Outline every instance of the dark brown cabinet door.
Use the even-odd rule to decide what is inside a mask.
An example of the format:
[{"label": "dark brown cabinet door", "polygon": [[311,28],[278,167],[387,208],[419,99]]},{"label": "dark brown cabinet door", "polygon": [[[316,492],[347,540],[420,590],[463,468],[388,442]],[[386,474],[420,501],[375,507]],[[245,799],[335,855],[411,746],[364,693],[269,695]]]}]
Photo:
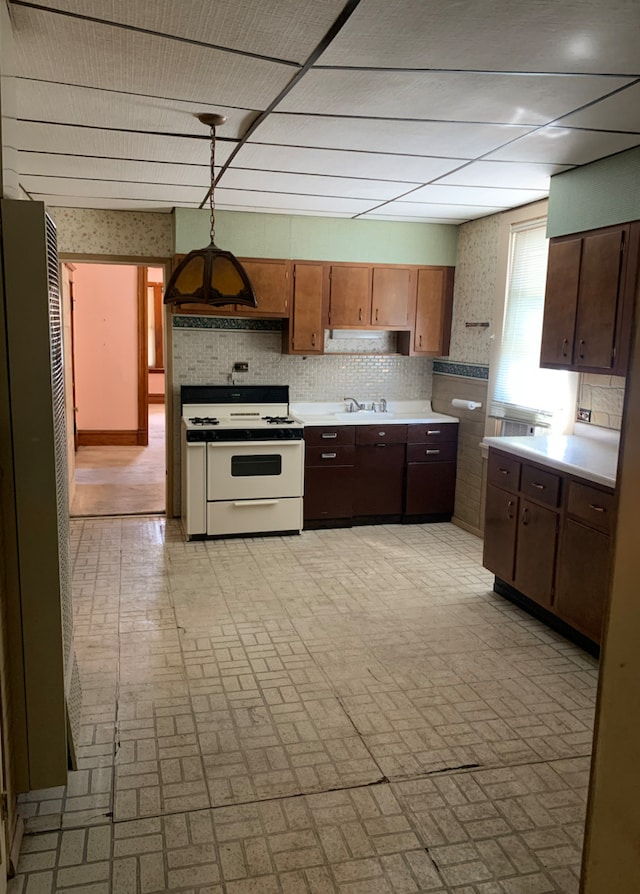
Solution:
[{"label": "dark brown cabinet door", "polygon": [[573,362],[573,349],[583,240],[580,237],[560,242],[551,242],[549,246],[541,351],[541,365],[556,366],[570,366]]},{"label": "dark brown cabinet door", "polygon": [[259,260],[243,259],[241,262],[249,277],[254,288],[258,304],[257,309],[242,307],[241,310],[246,314],[258,317],[285,317],[289,315],[291,284],[290,270],[291,264],[286,260]]},{"label": "dark brown cabinet door", "polygon": [[515,566],[514,585],[523,594],[547,608],[551,607],[557,546],[558,517],[557,513],[521,498],[518,522],[516,559]]},{"label": "dark brown cabinet door", "polygon": [[373,267],[371,326],[407,328],[410,324],[415,298],[415,272],[409,268],[385,267]]},{"label": "dark brown cabinet door", "polygon": [[417,292],[415,326],[412,353],[419,354],[447,355],[449,350],[453,293],[453,268],[445,267],[428,267],[417,270]]},{"label": "dark brown cabinet door", "polygon": [[325,274],[324,265],[320,264],[298,264],[294,265],[293,305],[289,333],[288,352],[298,354],[322,354],[324,350],[323,302],[325,291]]},{"label": "dark brown cabinet door", "polygon": [[355,266],[342,265],[330,267],[330,279],[329,320],[330,326],[358,327],[369,326],[371,318],[371,268],[364,266]]},{"label": "dark brown cabinet door", "polygon": [[422,462],[407,464],[407,472],[405,509],[405,515],[426,515],[430,514],[449,515],[453,513],[454,505],[456,474],[456,462]]},{"label": "dark brown cabinet door", "polygon": [[358,446],[356,452],[356,468],[354,500],[354,516],[398,515],[402,512],[405,451],[405,445],[396,443],[382,443],[378,445],[366,446]]},{"label": "dark brown cabinet door", "polygon": [[515,494],[509,493],[489,484],[486,493],[483,565],[500,579],[508,583],[513,583],[514,573],[517,527],[519,500]]},{"label": "dark brown cabinet door", "polygon": [[610,579],[610,539],[606,534],[587,527],[571,519],[565,519],[559,557],[555,609],[561,618],[597,643],[601,642],[604,614],[607,602]]},{"label": "dark brown cabinet door", "polygon": [[574,360],[575,366],[610,370],[615,364],[614,352],[624,232],[622,227],[605,233],[585,237],[583,243],[575,338]]},{"label": "dark brown cabinet door", "polygon": [[350,466],[337,467],[333,466],[329,467],[308,467],[305,471],[305,489],[303,505],[303,512],[305,521],[330,519],[350,518],[353,514],[354,468]]}]

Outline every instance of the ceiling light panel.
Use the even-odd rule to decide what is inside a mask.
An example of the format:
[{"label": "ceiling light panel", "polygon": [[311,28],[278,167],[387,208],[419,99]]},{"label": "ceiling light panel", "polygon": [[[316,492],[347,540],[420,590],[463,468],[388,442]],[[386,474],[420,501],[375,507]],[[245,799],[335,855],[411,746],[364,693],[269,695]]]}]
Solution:
[{"label": "ceiling light panel", "polygon": [[528,190],[524,189],[494,188],[463,186],[446,186],[435,184],[420,188],[404,197],[404,202],[413,202],[463,205],[492,206],[504,208],[516,207],[546,197],[546,191]]},{"label": "ceiling light panel", "polygon": [[[48,121],[90,126],[118,128],[159,133],[182,134],[203,137],[202,125],[195,116],[200,112],[215,111],[228,117],[220,136],[238,139],[258,113],[254,111],[239,110],[222,107],[210,108],[200,103],[187,103],[150,97],[119,93],[113,91],[64,85],[25,79],[16,79],[17,98],[21,116],[37,121]],[[203,136],[208,150],[208,135]]]},{"label": "ceiling light panel", "polygon": [[280,143],[287,145],[356,150],[370,150],[372,146],[384,153],[428,154],[432,156],[475,157],[529,132],[532,128],[509,125],[416,122],[396,121],[391,125],[371,119],[324,117],[272,114],[254,131],[253,139],[258,142]]},{"label": "ceiling light panel", "polygon": [[19,74],[37,79],[104,88],[151,96],[212,104],[211,85],[215,84],[215,99],[219,104],[258,109],[267,106],[291,79],[291,66],[243,57],[162,38],[90,23],[14,5],[15,37]]},{"label": "ceiling light panel", "polygon": [[555,174],[569,169],[568,166],[549,164],[532,164],[491,161],[474,162],[452,174],[442,178],[438,183],[465,186],[499,187],[535,190],[548,193],[550,177]]},{"label": "ceiling light panel", "polygon": [[487,74],[462,72],[415,72],[312,70],[298,83],[277,107],[278,111],[341,115],[461,121],[474,121],[531,125],[544,124],[631,82],[628,78],[569,76]]},{"label": "ceiling light panel", "polygon": [[420,184],[395,183],[376,180],[371,180],[251,170],[242,170],[234,167],[227,170],[220,181],[218,188],[227,188],[251,190],[267,190],[271,192],[294,193],[302,195],[313,195],[371,199],[381,201],[393,198]]},{"label": "ceiling light panel", "polygon": [[566,3],[519,0],[492,0],[490,4],[469,0],[459,0],[454,4],[447,0],[403,0],[401,4],[380,0],[365,0],[319,60],[319,64],[333,65],[466,70],[638,74],[637,30],[630,26],[638,21],[637,0],[618,0],[610,4],[595,0]]},{"label": "ceiling light panel", "polygon": [[279,0],[265,11],[264,0],[237,0],[233,2],[214,2],[204,3],[200,0],[155,0],[151,3],[146,0],[112,0],[106,5],[103,0],[46,0],[49,7],[138,27],[262,55],[302,62],[307,58],[331,26],[344,7],[344,0]]},{"label": "ceiling light panel", "polygon": [[554,126],[541,129],[491,154],[490,159],[529,162],[541,162],[571,165],[580,165],[640,145],[640,134],[629,135],[595,131],[571,129],[560,126]]},{"label": "ceiling light panel", "polygon": [[[35,152],[117,158],[124,158],[191,165],[209,165],[210,147],[208,139],[185,138],[92,129],[73,126],[68,127],[30,122],[18,122],[17,127],[19,149],[21,156],[27,149]],[[216,140],[216,160],[218,164],[224,164],[236,144]]]},{"label": "ceiling light panel", "polygon": [[160,184],[174,184],[199,187],[203,195],[208,190],[210,179],[209,165],[191,166],[154,163],[146,161],[134,161],[111,159],[82,158],[77,156],[55,155],[29,153],[20,155],[20,167],[21,175],[32,175],[103,180]]},{"label": "ceiling light panel", "polygon": [[271,193],[254,191],[221,189],[216,188],[215,192],[216,204],[217,209],[233,209],[240,205],[246,208],[289,211],[295,213],[303,211],[320,214],[337,212],[354,215],[370,209],[376,202],[352,198],[329,197]]},{"label": "ceiling light panel", "polygon": [[93,180],[26,175],[20,178],[22,184],[29,193],[46,193],[52,195],[76,196],[89,198],[95,196],[125,199],[150,200],[175,204],[180,201],[199,203],[204,197],[207,187],[195,187]]},{"label": "ceiling light panel", "polygon": [[572,127],[594,128],[605,130],[611,130],[630,131],[640,133],[640,82],[619,92],[615,95],[602,100],[586,109],[574,113],[562,119],[561,124]]}]

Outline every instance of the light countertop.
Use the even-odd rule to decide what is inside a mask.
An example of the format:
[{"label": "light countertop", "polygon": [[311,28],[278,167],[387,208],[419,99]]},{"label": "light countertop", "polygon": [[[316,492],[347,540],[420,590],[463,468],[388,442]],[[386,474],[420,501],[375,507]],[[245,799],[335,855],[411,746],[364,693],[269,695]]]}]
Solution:
[{"label": "light countertop", "polygon": [[387,401],[387,412],[374,412],[370,410],[351,412],[347,412],[345,402],[299,402],[290,404],[290,412],[301,420],[306,425],[341,425],[414,424],[457,423],[459,418],[434,412],[431,407],[431,401]]},{"label": "light countertop", "polygon": [[523,437],[488,437],[483,440],[483,445],[577,476],[615,489],[619,441],[616,432],[608,436],[594,437],[580,434],[568,435],[551,435]]}]

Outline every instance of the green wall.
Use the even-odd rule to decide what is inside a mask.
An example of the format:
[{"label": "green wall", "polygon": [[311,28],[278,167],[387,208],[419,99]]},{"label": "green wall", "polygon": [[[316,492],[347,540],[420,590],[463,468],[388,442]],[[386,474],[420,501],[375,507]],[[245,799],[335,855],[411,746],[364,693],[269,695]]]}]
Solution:
[{"label": "green wall", "polygon": [[[350,219],[243,212],[217,211],[216,216],[216,245],[240,256],[320,260],[439,265],[455,265],[458,229],[455,225],[355,220]],[[209,211],[175,208],[174,215],[176,253],[181,254],[209,243]]]},{"label": "green wall", "polygon": [[547,233],[549,237],[563,235],[625,222],[640,219],[640,148],[636,148],[551,177]]}]

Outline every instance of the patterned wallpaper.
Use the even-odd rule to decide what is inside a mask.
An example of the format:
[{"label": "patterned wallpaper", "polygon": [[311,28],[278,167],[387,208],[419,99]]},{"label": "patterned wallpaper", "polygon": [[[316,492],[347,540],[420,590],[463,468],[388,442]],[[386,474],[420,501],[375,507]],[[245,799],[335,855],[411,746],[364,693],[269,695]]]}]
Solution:
[{"label": "patterned wallpaper", "polygon": [[56,225],[59,253],[81,253],[91,255],[111,255],[133,257],[170,257],[173,253],[173,223],[172,214],[148,212],[126,212],[120,211],[53,207],[48,210]]},{"label": "patterned wallpaper", "polygon": [[458,254],[455,276],[452,333],[449,360],[485,365],[489,363],[491,328],[466,328],[465,322],[491,322],[496,289],[496,265],[500,215],[496,214],[489,217],[467,223],[459,228]]}]

